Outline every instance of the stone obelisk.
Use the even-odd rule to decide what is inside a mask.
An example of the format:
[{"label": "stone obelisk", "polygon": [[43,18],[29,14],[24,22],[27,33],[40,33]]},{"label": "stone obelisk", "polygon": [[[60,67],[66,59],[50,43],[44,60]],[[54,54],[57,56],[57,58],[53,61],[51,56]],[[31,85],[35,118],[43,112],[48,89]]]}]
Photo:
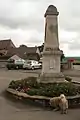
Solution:
[{"label": "stone obelisk", "polygon": [[45,36],[44,45],[43,56],[43,60],[42,71],[40,77],[40,81],[44,83],[48,83],[59,82],[63,82],[64,80],[64,75],[61,73],[60,68],[60,58],[62,53],[59,48],[58,33],[58,21],[57,17],[59,13],[60,12],[58,12],[56,7],[52,5],[50,5],[46,11],[45,16]]}]

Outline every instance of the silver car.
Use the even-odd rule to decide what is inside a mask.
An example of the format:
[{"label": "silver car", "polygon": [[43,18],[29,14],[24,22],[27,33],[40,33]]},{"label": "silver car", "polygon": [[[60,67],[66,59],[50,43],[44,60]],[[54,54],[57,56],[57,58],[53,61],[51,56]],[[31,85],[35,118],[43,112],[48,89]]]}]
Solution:
[{"label": "silver car", "polygon": [[37,69],[42,67],[42,64],[37,61],[33,60],[28,60],[24,63],[23,68],[24,69],[33,69],[31,70]]}]

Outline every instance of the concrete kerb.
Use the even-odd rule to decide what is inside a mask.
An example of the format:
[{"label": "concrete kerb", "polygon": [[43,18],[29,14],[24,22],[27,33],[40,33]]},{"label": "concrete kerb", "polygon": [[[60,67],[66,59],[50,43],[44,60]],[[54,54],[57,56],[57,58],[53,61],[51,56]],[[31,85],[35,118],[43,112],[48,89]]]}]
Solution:
[{"label": "concrete kerb", "polygon": [[78,85],[80,86],[80,82],[72,81],[73,84]]},{"label": "concrete kerb", "polygon": [[[26,100],[31,100],[35,102],[39,103],[43,106],[46,107],[50,107],[49,104],[50,97],[40,96],[34,95],[36,96],[31,96],[25,93],[19,92],[13,89],[9,88],[7,88],[6,91],[11,94],[14,98],[21,100],[23,99]],[[75,95],[77,96],[68,96],[67,99],[69,103],[69,108],[80,108],[80,95]]]},{"label": "concrete kerb", "polygon": [[32,99],[36,100],[34,99],[41,100],[50,100],[50,97],[38,96],[34,95],[36,96],[31,96],[25,93],[16,91],[16,90],[9,88],[7,88],[6,91],[13,94],[14,95],[16,95],[20,97],[28,98]]},{"label": "concrete kerb", "polygon": [[49,102],[50,98],[48,97],[42,96],[38,96],[34,95],[36,96],[31,96],[25,93],[19,92],[13,89],[9,88],[7,88],[6,91],[8,93],[13,97],[17,99],[18,100],[23,100],[27,101],[27,99],[30,104],[30,101],[34,102],[35,105],[40,105],[41,108],[41,106],[44,107],[48,107],[49,106]]}]

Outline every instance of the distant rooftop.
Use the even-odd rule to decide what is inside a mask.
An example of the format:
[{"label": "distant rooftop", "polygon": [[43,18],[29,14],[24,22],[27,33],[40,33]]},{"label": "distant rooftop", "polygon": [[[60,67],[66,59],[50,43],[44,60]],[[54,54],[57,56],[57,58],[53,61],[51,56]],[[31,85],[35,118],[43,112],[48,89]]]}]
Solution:
[{"label": "distant rooftop", "polygon": [[4,49],[8,50],[7,49],[11,48],[15,48],[15,46],[12,41],[11,39],[7,39],[5,40],[0,40],[0,50]]}]

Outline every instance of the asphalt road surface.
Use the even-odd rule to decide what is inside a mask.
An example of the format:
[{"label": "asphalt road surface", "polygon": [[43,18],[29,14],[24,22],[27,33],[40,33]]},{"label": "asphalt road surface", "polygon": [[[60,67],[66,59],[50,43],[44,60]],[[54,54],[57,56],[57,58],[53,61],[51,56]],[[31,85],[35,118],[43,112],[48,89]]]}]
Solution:
[{"label": "asphalt road surface", "polygon": [[24,78],[30,76],[37,76],[37,74],[33,73],[31,73],[27,72],[29,73],[22,71],[16,71],[16,70],[14,71],[0,70],[0,120],[80,120],[80,109],[69,110],[67,115],[61,115],[60,112],[58,112],[50,111],[46,109],[46,110],[40,107],[35,106],[33,105],[34,106],[27,104],[23,104],[19,102],[16,102],[6,98],[3,94],[2,92],[6,89],[10,81],[13,80]]}]

